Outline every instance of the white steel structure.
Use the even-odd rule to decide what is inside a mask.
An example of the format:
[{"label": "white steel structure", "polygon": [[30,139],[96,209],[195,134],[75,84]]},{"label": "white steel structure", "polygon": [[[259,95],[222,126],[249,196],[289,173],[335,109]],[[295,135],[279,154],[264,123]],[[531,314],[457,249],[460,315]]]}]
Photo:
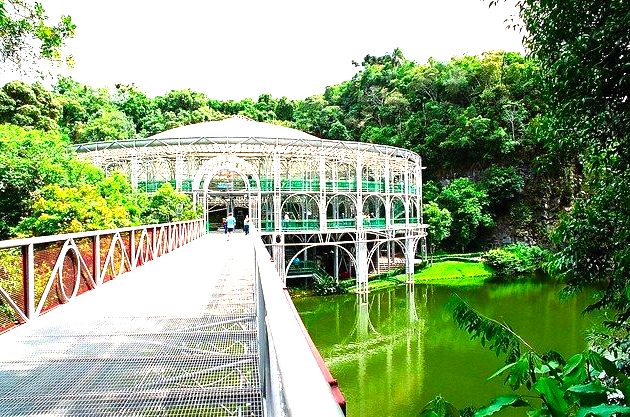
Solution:
[{"label": "white steel structure", "polygon": [[247,213],[269,247],[280,275],[285,281],[291,265],[313,260],[337,279],[344,274],[356,276],[359,292],[367,291],[368,272],[379,270],[379,259],[384,252],[389,260],[394,250],[404,255],[406,271],[411,277],[416,252],[426,255],[426,226],[422,220],[422,166],[420,156],[414,152],[394,147],[360,142],[325,140],[291,128],[234,117],[228,119],[185,126],[166,131],[148,138],[77,145],[76,151],[107,171],[120,170],[129,175],[133,188],[151,192],[168,181],[177,189],[191,194],[195,205],[203,205],[207,224],[214,224],[229,211],[234,211],[240,224]]}]

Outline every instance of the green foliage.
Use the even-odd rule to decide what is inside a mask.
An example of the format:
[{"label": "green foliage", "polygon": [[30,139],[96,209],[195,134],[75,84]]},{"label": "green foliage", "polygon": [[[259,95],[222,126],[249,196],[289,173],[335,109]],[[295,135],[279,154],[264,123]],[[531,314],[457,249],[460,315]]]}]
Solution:
[{"label": "green foliage", "polygon": [[127,139],[133,137],[135,133],[135,129],[132,121],[123,113],[117,110],[102,110],[98,116],[92,118],[77,132],[82,142],[113,141],[111,140]]},{"label": "green foliage", "polygon": [[524,184],[524,179],[513,166],[505,167],[501,167],[493,165],[482,173],[481,182],[482,186],[486,189],[492,206],[498,211],[508,206],[520,195],[523,190]]},{"label": "green foliage", "polygon": [[336,282],[334,278],[328,275],[318,274],[315,277],[313,284],[313,289],[316,295],[325,295],[340,294],[345,292],[344,288],[343,288]]},{"label": "green foliage", "polygon": [[48,185],[39,190],[32,209],[32,214],[24,219],[16,226],[15,233],[19,236],[27,236],[50,235],[66,232],[79,232],[83,231],[124,227],[132,224],[127,211],[125,207],[103,197],[96,186],[89,184],[81,184],[73,187],[61,187],[57,185]]},{"label": "green foliage", "polygon": [[146,223],[164,223],[199,218],[200,214],[194,211],[192,207],[192,202],[189,196],[175,190],[170,183],[164,183],[150,198],[147,206],[142,215]]},{"label": "green foliage", "polygon": [[611,334],[606,347],[619,347],[628,336],[628,320],[630,316],[630,299],[627,293],[627,273],[630,269],[630,236],[627,232],[630,228],[630,114],[628,110],[628,92],[630,88],[630,56],[627,51],[630,35],[627,29],[630,5],[626,0],[542,2],[535,0],[525,0],[518,4],[519,14],[525,26],[525,43],[542,68],[540,84],[548,128],[540,143],[543,150],[568,169],[572,198],[568,214],[561,222],[554,239],[558,252],[551,264],[552,269],[564,277],[569,293],[594,284],[604,286],[601,298],[591,308],[611,308],[618,313],[616,319],[610,322]]},{"label": "green foliage", "polygon": [[[41,59],[52,61],[62,61],[61,51],[66,40],[73,37],[76,26],[72,22],[70,16],[61,16],[60,21],[54,24],[49,24],[45,11],[40,2],[32,4],[25,0],[5,0],[0,3],[0,60],[4,68],[11,67],[22,71],[35,69],[24,67],[35,63]],[[66,61],[71,64],[71,56]]]},{"label": "green foliage", "polygon": [[[67,186],[71,184],[70,179],[75,179],[69,169],[73,155],[65,141],[55,132],[47,133],[35,130],[26,130],[17,126],[9,125],[0,125],[0,240],[10,237],[10,228],[16,226],[20,220],[31,212],[36,191],[48,185],[57,184],[61,186]],[[77,168],[83,168],[78,164],[73,164]]]},{"label": "green foliage", "polygon": [[[521,371],[520,359],[523,341],[508,326],[481,315],[472,309],[457,295],[453,295],[447,305],[447,309],[452,313],[454,320],[459,327],[467,331],[470,335],[472,340],[479,339],[481,344],[498,355],[503,354],[506,356],[506,362],[510,368],[505,367],[499,371],[501,373],[507,369],[515,368],[512,372],[518,371],[520,375],[526,373]],[[521,377],[515,385],[521,385]]]},{"label": "green foliage", "polygon": [[523,243],[518,243],[491,250],[482,255],[484,262],[493,268],[496,277],[502,280],[512,280],[525,275],[530,275],[538,271],[542,271],[546,265],[550,254],[548,251],[534,245],[530,246]]},{"label": "green foliage", "polygon": [[423,208],[424,222],[429,225],[428,232],[428,240],[431,248],[431,252],[444,240],[451,234],[451,226],[453,221],[450,212],[445,208],[440,208],[437,203],[433,202],[426,203]]},{"label": "green foliage", "polygon": [[[476,417],[492,415],[508,407],[522,406],[529,408],[528,415],[556,417],[575,416],[623,416],[630,415],[630,408],[626,403],[630,393],[630,379],[608,359],[599,353],[591,350],[574,355],[566,362],[560,354],[552,351],[545,354],[539,354],[509,327],[474,311],[459,296],[453,295],[447,306],[459,327],[466,330],[472,338],[480,340],[481,344],[499,355],[506,354],[506,365],[489,378],[503,376],[506,384],[517,393],[497,397],[487,406],[480,409],[475,413]],[[623,397],[615,396],[615,400],[611,394],[621,392]],[[528,394],[523,394],[523,389],[527,390]],[[540,401],[532,401],[533,397]]]},{"label": "green foliage", "polygon": [[490,405],[479,410],[475,413],[475,417],[484,417],[492,415],[506,408],[511,407],[519,407],[528,406],[529,404],[518,396],[514,395],[506,395],[495,398]]},{"label": "green foliage", "polygon": [[22,81],[11,81],[3,86],[0,92],[0,123],[9,123],[20,126],[27,127],[31,127],[47,131],[58,129],[57,120],[61,110],[61,106],[55,97],[38,82],[30,86]]},{"label": "green foliage", "polygon": [[437,203],[444,207],[451,213],[452,219],[452,227],[450,235],[450,241],[456,246],[464,250],[486,229],[493,225],[493,219],[487,210],[489,203],[487,192],[478,184],[467,178],[459,178],[454,180],[446,187],[441,192],[437,199]]},{"label": "green foliage", "polygon": [[439,396],[437,396],[424,407],[419,416],[422,417],[460,417],[460,411],[450,403],[443,398]]}]

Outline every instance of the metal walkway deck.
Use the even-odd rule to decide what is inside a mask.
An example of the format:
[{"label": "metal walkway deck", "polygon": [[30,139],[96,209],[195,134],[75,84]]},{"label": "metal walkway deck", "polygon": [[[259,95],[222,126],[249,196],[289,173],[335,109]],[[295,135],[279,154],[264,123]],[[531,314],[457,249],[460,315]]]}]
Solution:
[{"label": "metal walkway deck", "polygon": [[208,235],[105,284],[96,291],[85,293],[75,300],[5,334],[0,339],[0,416],[263,416],[263,408],[259,380],[259,356],[254,289],[253,247],[243,234],[234,235],[228,243],[225,235]]}]

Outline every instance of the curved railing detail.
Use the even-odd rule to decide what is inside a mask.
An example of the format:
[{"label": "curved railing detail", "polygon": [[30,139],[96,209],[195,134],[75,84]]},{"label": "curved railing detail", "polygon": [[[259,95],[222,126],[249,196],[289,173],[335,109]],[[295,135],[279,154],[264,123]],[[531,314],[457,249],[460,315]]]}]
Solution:
[{"label": "curved railing detail", "polygon": [[206,234],[204,220],[199,219],[191,221],[69,234],[0,241],[0,333],[8,329],[37,317],[49,310],[72,300],[77,296],[190,242]]}]

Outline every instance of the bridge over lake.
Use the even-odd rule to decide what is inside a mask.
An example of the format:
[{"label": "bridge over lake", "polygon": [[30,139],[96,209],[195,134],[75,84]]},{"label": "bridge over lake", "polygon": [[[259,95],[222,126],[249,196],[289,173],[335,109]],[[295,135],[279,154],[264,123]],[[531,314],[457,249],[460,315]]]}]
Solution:
[{"label": "bridge over lake", "polygon": [[[4,331],[0,338],[0,416],[342,416],[342,397],[306,333],[268,253],[258,235],[234,234],[229,241],[224,234],[205,234],[205,224],[194,222],[0,242],[2,253],[19,257],[23,286],[16,290],[8,270],[0,274],[0,298],[5,316]],[[6,319],[8,309],[13,323]]]}]

